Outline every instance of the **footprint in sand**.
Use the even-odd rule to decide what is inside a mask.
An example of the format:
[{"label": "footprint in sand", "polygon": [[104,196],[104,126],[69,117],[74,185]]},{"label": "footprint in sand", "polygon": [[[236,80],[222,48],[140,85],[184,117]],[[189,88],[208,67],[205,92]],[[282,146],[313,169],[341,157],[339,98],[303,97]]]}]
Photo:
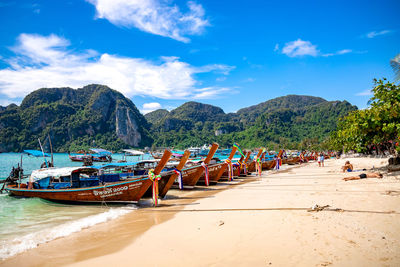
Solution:
[{"label": "footprint in sand", "polygon": [[395,196],[399,196],[400,194],[400,192],[399,191],[395,191],[389,190],[384,193],[382,194],[386,195]]},{"label": "footprint in sand", "polygon": [[356,242],[352,240],[348,240],[348,244],[349,243],[353,245],[357,245],[357,243]]},{"label": "footprint in sand", "polygon": [[328,261],[320,263],[320,266],[327,266],[332,264],[332,262],[329,262]]}]

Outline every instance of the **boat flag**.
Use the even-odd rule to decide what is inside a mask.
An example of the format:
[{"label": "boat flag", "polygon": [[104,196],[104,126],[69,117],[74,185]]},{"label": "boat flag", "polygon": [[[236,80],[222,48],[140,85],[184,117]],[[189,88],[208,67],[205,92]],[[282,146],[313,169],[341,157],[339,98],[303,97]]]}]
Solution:
[{"label": "boat flag", "polygon": [[181,189],[182,191],[183,187],[182,173],[183,172],[177,169],[175,167],[173,171],[178,175],[178,179],[179,189]]},{"label": "boat flag", "polygon": [[206,165],[203,161],[201,164],[201,165],[204,169],[205,173],[205,182],[206,186],[209,186],[209,172],[207,164]]},{"label": "boat flag", "polygon": [[158,182],[161,178],[161,175],[155,175],[153,169],[150,169],[148,174],[148,178],[153,182],[152,189],[153,197],[153,201],[155,208],[158,204]]},{"label": "boat flag", "polygon": [[244,157],[246,157],[242,151],[237,143],[233,143],[235,144],[232,146],[236,147],[238,152]]}]

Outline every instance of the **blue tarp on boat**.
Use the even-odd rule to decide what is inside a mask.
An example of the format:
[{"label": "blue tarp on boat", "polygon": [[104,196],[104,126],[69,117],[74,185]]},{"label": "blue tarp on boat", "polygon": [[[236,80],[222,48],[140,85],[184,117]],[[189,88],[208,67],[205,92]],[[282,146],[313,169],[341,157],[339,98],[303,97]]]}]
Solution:
[{"label": "blue tarp on boat", "polygon": [[[38,157],[43,157],[43,153],[41,151],[35,150],[24,150],[24,154],[25,153],[31,156]],[[46,153],[44,153],[45,157],[49,157],[51,156]]]},{"label": "blue tarp on boat", "polygon": [[97,154],[102,155],[109,155],[113,154],[111,152],[104,149],[98,148],[92,148],[89,150]]},{"label": "blue tarp on boat", "polygon": [[171,150],[173,151],[170,151],[174,154],[178,154],[182,155],[185,153],[182,151]]}]

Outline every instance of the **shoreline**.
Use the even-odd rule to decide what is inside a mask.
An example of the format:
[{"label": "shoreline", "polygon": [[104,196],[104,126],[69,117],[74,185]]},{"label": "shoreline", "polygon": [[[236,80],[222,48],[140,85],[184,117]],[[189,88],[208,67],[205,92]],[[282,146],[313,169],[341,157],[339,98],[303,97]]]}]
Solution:
[{"label": "shoreline", "polygon": [[[286,170],[267,172],[261,178],[247,177],[236,180],[234,186],[229,182],[193,191],[183,191],[178,197],[174,189],[161,203],[160,207],[139,209],[117,219],[91,227],[75,234],[49,242],[36,248],[4,261],[4,266],[48,266],[72,264],[74,266],[102,266],[113,264],[129,266],[133,259],[137,265],[145,266],[154,265],[167,266],[172,264],[180,266],[187,265],[228,265],[241,263],[259,265],[271,264],[276,265],[327,266],[332,264],[345,265],[398,265],[400,261],[400,228],[396,222],[400,219],[400,186],[399,177],[395,175],[385,175],[384,179],[368,179],[344,182],[340,178],[358,173],[341,173],[340,166],[347,159],[331,159],[326,161],[326,167],[320,168],[313,162],[302,165],[289,166]],[[387,159],[351,158],[357,169],[374,166],[380,167],[387,163]],[[326,210],[317,212],[306,211],[315,204],[331,206]],[[148,251],[157,251],[157,257],[151,257]]]},{"label": "shoreline", "polygon": [[[115,219],[86,228],[64,237],[58,238],[6,259],[0,262],[0,266],[44,266],[65,265],[103,255],[111,254],[121,250],[152,227],[172,219],[177,213],[189,205],[195,205],[196,201],[205,198],[211,198],[216,194],[222,191],[243,183],[247,183],[256,178],[253,176],[239,178],[232,182],[225,181],[209,187],[203,186],[197,186],[193,189],[180,190],[171,188],[166,197],[159,202],[159,206],[154,209],[151,206],[151,199],[140,200],[138,208],[129,213]],[[158,209],[169,210],[171,211],[164,214],[157,213]],[[98,249],[107,246],[108,249],[98,253]],[[50,260],[47,255],[52,255]],[[29,263],[25,260],[29,257]],[[66,250],[66,247],[72,248]]]}]

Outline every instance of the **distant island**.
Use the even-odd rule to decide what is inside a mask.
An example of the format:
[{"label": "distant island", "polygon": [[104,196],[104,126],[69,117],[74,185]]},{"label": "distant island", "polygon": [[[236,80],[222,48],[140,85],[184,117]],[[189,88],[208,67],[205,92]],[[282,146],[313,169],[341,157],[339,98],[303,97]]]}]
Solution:
[{"label": "distant island", "polygon": [[20,106],[13,104],[6,107],[0,107],[0,151],[21,151],[27,148],[37,148],[39,137],[46,146],[49,135],[56,152],[76,151],[94,146],[116,151],[128,147],[172,147],[181,148],[217,142],[223,147],[228,147],[237,141],[244,149],[263,146],[272,149],[282,148],[303,149],[318,146],[337,128],[337,120],[358,108],[346,101],[328,101],[319,97],[299,95],[288,95],[269,100],[256,105],[244,108],[235,113],[225,113],[220,107],[194,102],[187,102],[172,111],[162,109],[151,112],[143,116],[132,101],[117,91],[103,85],[92,84],[79,89],[63,88],[42,88],[31,93],[24,98]]}]

